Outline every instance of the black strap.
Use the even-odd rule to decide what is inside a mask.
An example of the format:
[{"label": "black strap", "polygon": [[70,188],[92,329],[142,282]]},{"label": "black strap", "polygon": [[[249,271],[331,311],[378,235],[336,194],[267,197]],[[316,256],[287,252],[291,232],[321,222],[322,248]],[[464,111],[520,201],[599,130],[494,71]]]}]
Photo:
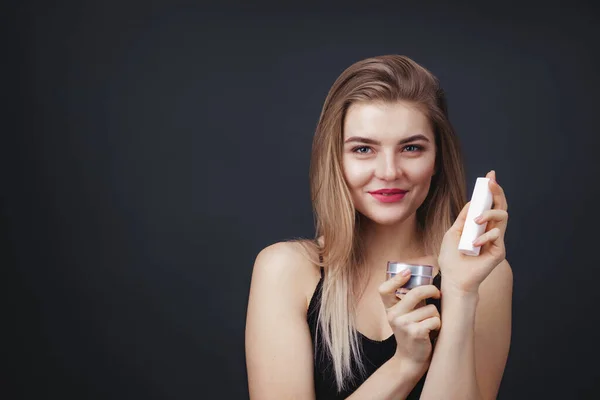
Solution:
[{"label": "black strap", "polygon": [[[319,252],[319,260],[320,264],[323,264],[323,257],[321,251],[320,245],[317,238],[316,240],[315,238],[315,243],[317,248]],[[324,268],[322,265],[320,268],[321,277],[323,280],[324,276]]]},{"label": "black strap", "polygon": [[[322,265],[320,268],[321,278],[324,278],[324,268]],[[323,264],[323,258],[322,254],[319,254],[319,258],[320,264]]]}]

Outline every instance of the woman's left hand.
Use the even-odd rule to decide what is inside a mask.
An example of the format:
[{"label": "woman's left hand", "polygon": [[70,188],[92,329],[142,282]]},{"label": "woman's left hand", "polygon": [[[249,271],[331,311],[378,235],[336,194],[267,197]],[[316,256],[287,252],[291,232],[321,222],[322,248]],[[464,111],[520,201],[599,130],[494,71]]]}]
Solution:
[{"label": "woman's left hand", "polygon": [[504,238],[508,220],[507,201],[503,189],[497,184],[495,171],[490,171],[485,177],[490,179],[489,186],[493,196],[493,208],[483,213],[480,220],[475,220],[479,225],[487,222],[486,231],[477,240],[474,245],[482,245],[479,256],[468,256],[459,252],[458,246],[466,218],[470,202],[465,205],[453,225],[444,235],[438,259],[439,267],[443,277],[443,286],[446,290],[457,291],[461,293],[477,293],[480,285],[496,266],[505,259],[506,254]]}]

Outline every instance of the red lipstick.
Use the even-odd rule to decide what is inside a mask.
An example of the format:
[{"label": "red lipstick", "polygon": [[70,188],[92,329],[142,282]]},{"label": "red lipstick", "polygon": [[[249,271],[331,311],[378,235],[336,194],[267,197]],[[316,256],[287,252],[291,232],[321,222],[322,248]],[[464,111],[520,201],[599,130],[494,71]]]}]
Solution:
[{"label": "red lipstick", "polygon": [[369,192],[374,198],[383,203],[391,203],[400,201],[405,195],[407,191],[401,189],[394,188],[390,189],[381,189]]}]

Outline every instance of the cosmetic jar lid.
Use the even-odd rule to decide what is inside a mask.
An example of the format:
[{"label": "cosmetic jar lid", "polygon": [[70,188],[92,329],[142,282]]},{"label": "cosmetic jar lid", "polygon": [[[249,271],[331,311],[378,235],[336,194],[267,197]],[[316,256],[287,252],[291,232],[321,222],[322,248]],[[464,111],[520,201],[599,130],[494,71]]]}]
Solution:
[{"label": "cosmetic jar lid", "polygon": [[406,268],[410,268],[411,272],[411,275],[416,276],[424,276],[433,277],[433,273],[434,269],[433,266],[420,264],[411,264],[399,262],[389,261],[387,267],[387,272],[396,274],[406,269]]}]

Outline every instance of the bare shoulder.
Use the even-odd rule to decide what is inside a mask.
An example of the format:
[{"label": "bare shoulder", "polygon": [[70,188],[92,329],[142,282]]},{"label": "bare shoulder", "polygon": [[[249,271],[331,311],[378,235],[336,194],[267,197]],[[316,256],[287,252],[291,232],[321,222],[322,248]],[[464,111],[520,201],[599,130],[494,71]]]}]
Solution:
[{"label": "bare shoulder", "polygon": [[318,256],[308,241],[288,241],[271,244],[260,251],[256,257],[253,269],[251,291],[259,289],[283,295],[287,294],[295,297],[302,295],[309,298],[320,277],[318,266],[312,260]]},{"label": "bare shoulder", "polygon": [[270,399],[293,398],[314,399],[313,368],[313,354],[311,336],[306,314],[308,305],[307,298],[311,296],[320,276],[317,266],[311,261],[310,246],[305,246],[301,241],[276,243],[261,250],[255,260],[249,294],[245,335],[246,358],[250,398]]},{"label": "bare shoulder", "polygon": [[266,247],[259,252],[256,258],[255,267],[264,268],[266,267],[270,269],[285,273],[295,269],[304,269],[300,268],[311,264],[309,260],[306,256],[308,255],[305,245],[305,242],[299,241],[284,241],[272,244]]}]

